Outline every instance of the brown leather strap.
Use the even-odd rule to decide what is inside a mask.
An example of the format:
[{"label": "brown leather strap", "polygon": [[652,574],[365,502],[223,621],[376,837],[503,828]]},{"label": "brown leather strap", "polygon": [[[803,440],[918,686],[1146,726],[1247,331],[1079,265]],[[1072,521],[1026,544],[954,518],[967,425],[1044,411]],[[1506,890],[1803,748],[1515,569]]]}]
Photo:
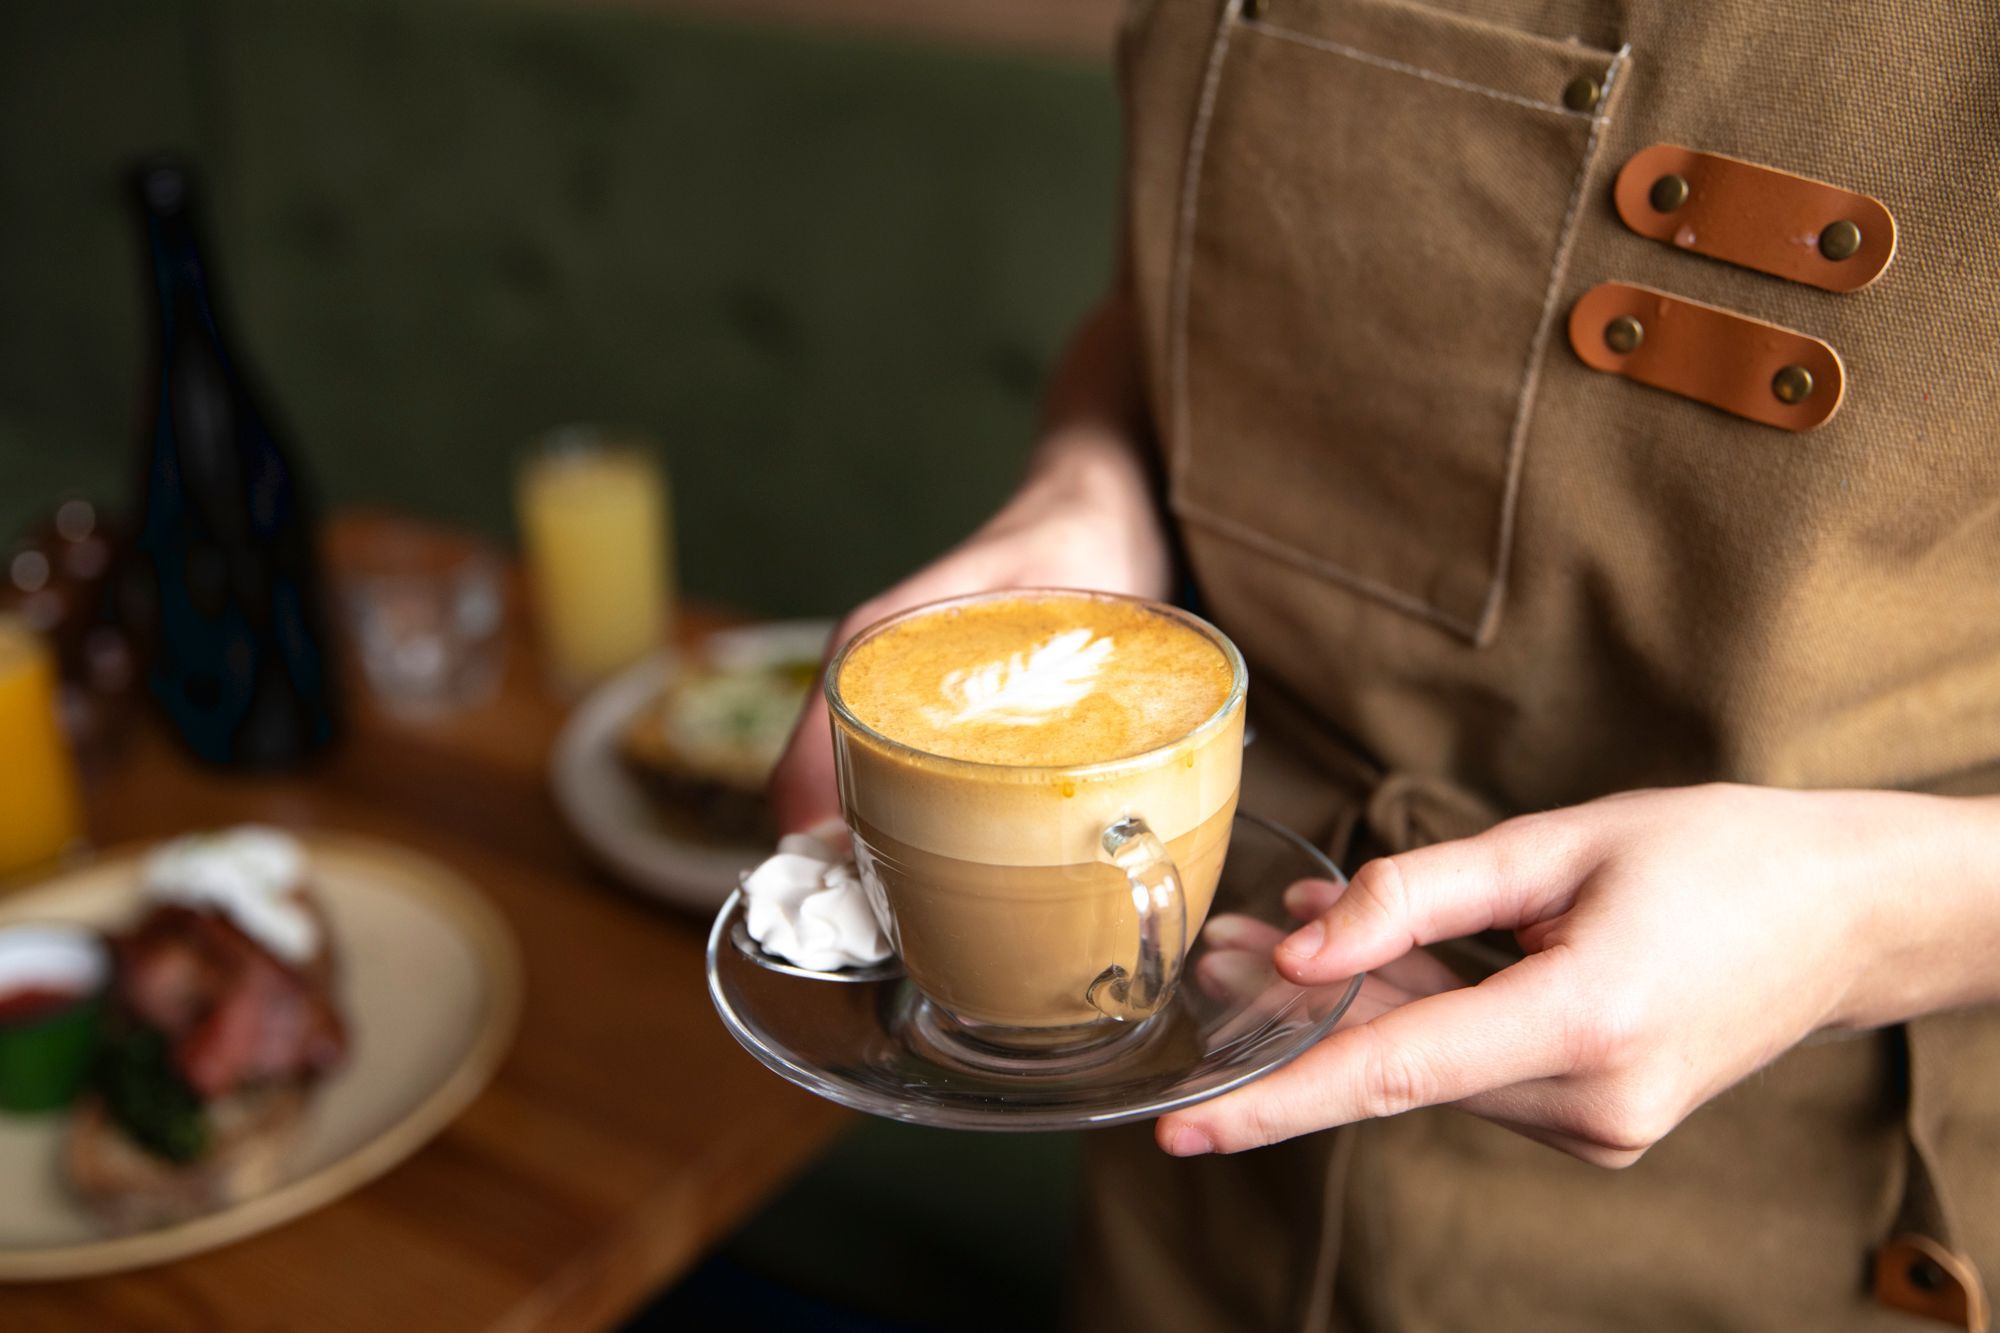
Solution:
[{"label": "brown leather strap", "polygon": [[1874,1267],[1874,1289],[1878,1301],[1888,1307],[1977,1333],[1985,1333],[1991,1323],[1984,1290],[1969,1258],[1920,1233],[1900,1233],[1877,1250]]},{"label": "brown leather strap", "polygon": [[1913,1022],[1900,1029],[1908,1056],[1907,1154],[1903,1196],[1893,1235],[1875,1252],[1873,1287],[1878,1303],[1976,1333],[1985,1333],[1990,1325],[1990,1306],[1983,1282],[1970,1256],[1958,1247],[1952,1209],[1943,1187],[1946,1177],[1938,1142],[1942,1122],[1952,1104],[1954,1045],[1950,1023],[1932,1019]]},{"label": "brown leather strap", "polygon": [[1644,149],[1628,161],[1617,178],[1614,195],[1618,215],[1634,232],[1680,249],[1830,291],[1847,292],[1872,284],[1888,267],[1896,250],[1896,224],[1887,207],[1872,197],[1812,179],[1728,157],[1660,143]]},{"label": "brown leather strap", "polygon": [[1590,367],[1685,396],[1754,421],[1792,431],[1805,431],[1825,423],[1839,407],[1845,388],[1845,368],[1832,346],[1802,333],[1646,287],[1609,281],[1580,296],[1569,318],[1569,339],[1577,355]]}]

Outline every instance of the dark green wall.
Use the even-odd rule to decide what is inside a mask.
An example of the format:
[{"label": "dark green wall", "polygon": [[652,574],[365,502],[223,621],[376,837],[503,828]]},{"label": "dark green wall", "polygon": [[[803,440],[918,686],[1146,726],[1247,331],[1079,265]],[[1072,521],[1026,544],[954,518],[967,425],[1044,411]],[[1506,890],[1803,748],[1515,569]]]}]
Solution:
[{"label": "dark green wall", "polygon": [[832,611],[853,602],[956,538],[1005,492],[1029,443],[1037,385],[1063,334],[1103,281],[1111,239],[1116,114],[1105,70],[965,51],[754,30],[599,9],[422,0],[9,0],[0,7],[0,537],[65,488],[124,498],[143,345],[136,259],[114,196],[118,164],[146,146],[186,147],[209,172],[219,271],[242,338],[330,499],[383,501],[506,533],[511,455],[540,428],[577,417],[633,423],[661,439],[676,480],[685,584],[696,594],[774,613]]}]

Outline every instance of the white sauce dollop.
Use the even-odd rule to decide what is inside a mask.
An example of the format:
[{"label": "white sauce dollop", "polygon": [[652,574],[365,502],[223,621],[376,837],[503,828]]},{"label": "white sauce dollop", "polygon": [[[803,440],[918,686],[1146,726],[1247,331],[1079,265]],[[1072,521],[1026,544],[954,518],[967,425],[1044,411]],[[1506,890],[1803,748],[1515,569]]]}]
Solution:
[{"label": "white sauce dollop", "polygon": [[869,966],[886,960],[892,950],[872,907],[837,820],[822,829],[783,838],[776,853],[742,877],[747,929],[754,940],[766,950],[804,969],[829,972],[848,966]]},{"label": "white sauce dollop", "polygon": [[296,839],[274,828],[245,825],[217,832],[187,835],[166,843],[147,857],[143,869],[143,889],[152,901],[220,912],[274,956],[292,965],[308,962],[320,948],[318,923],[300,899],[306,865],[305,852]]}]

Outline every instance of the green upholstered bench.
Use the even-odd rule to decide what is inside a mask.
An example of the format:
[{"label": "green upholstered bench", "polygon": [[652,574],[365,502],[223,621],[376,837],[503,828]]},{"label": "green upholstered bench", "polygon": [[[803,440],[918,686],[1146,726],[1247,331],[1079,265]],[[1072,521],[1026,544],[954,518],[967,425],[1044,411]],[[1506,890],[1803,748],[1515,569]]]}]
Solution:
[{"label": "green upholstered bench", "polygon": [[[181,148],[207,169],[217,264],[238,331],[330,502],[383,502],[507,535],[511,457],[542,427],[579,417],[634,424],[662,441],[675,479],[684,585],[694,594],[770,614],[833,613],[874,590],[965,532],[1004,493],[1030,442],[1038,383],[1070,323],[1102,285],[1110,251],[1117,144],[1109,73],[1097,65],[877,39],[812,36],[585,6],[398,0],[9,0],[0,7],[0,540],[69,490],[121,505],[130,488],[145,332],[137,253],[116,196],[119,166],[141,149]],[[1074,1145],[1062,1140],[990,1140],[869,1125],[737,1242],[744,1263],[960,1322],[1044,1324],[1060,1275]]]},{"label": "green upholstered bench", "polygon": [[685,581],[692,593],[771,613],[832,612],[955,539],[988,509],[1016,472],[1031,434],[1037,385],[1065,330],[1102,284],[1110,248],[1117,132],[1108,71],[1091,65],[896,41],[807,35],[599,7],[403,0],[8,0],[0,19],[0,536],[61,486],[120,500],[129,485],[144,320],[135,250],[115,195],[119,163],[153,145],[187,149],[208,170],[218,267],[240,334],[331,501],[381,501],[506,533],[512,453],[541,427],[580,417],[634,424],[662,440],[676,480]]}]

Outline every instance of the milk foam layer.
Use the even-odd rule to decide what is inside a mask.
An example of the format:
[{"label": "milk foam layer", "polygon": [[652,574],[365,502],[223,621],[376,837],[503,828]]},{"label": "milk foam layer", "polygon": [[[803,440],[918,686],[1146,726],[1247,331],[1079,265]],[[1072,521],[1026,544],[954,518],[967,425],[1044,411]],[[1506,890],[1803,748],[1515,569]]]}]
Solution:
[{"label": "milk foam layer", "polygon": [[[858,645],[842,664],[837,686],[846,706],[877,732],[942,758],[911,754],[837,722],[842,804],[847,814],[921,850],[991,865],[1070,866],[1100,859],[1104,827],[1127,814],[1142,817],[1163,841],[1192,831],[1233,799],[1240,780],[1243,715],[1242,696],[1229,703],[1235,665],[1200,629],[1128,601],[1085,597],[1026,594],[971,603],[905,621]],[[1083,698],[1027,724],[985,716],[940,727],[925,710],[963,710],[945,683],[955,671],[977,672],[1020,655],[1023,668],[1052,641],[1082,629],[1092,636],[1057,650],[1071,660],[1098,638],[1112,641],[1107,659],[1088,669],[1077,664],[1013,695],[1021,713],[1090,677]],[[1230,715],[1203,730],[1227,702]],[[897,695],[899,683],[916,697]]]},{"label": "milk foam layer", "polygon": [[880,733],[924,752],[973,762],[1039,766],[1091,764],[1141,754],[1185,736],[1219,710],[1234,683],[1234,666],[1219,646],[1197,627],[1133,601],[1077,595],[1026,594],[952,605],[896,623],[858,644],[843,662],[838,690],[853,715]]}]

